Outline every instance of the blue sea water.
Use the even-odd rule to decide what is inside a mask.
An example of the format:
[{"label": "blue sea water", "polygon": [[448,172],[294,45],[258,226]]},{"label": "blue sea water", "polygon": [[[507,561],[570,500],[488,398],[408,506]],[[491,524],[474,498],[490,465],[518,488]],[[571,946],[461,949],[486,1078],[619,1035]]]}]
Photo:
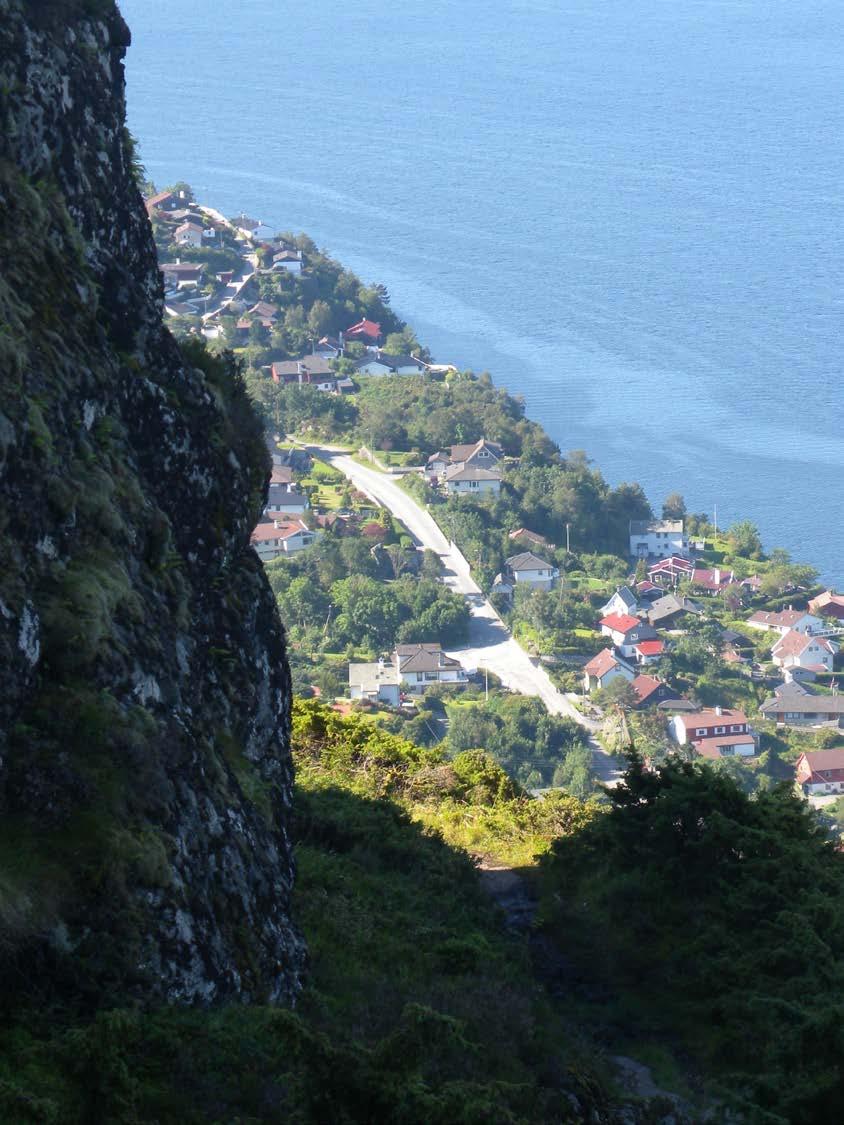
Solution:
[{"label": "blue sea water", "polygon": [[129,120],[150,176],[160,185],[186,178],[204,200],[233,215],[242,209],[280,229],[302,230],[370,281],[381,281],[437,359],[483,371],[526,399],[527,409],[564,449],[585,448],[611,481],[639,480],[656,507],[676,488],[694,511],[718,508],[719,524],[748,517],[759,524],[766,546],[782,545],[844,587],[844,412],[841,408],[841,328],[844,270],[844,7],[839,0],[476,0],[376,0],[174,5],[163,0],[120,0],[134,37],[127,64]]}]

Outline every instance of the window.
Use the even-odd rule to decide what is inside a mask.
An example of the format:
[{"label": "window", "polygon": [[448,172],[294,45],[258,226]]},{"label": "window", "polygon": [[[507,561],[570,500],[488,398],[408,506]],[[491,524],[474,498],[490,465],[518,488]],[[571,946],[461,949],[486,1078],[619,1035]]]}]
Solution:
[{"label": "window", "polygon": [[703,737],[707,734],[706,728],[695,728],[695,735]]},{"label": "window", "polygon": [[726,726],[716,726],[714,729],[714,733],[717,735],[722,735],[726,733]]},{"label": "window", "polygon": [[733,733],[743,733],[743,725],[732,725],[729,730]]}]

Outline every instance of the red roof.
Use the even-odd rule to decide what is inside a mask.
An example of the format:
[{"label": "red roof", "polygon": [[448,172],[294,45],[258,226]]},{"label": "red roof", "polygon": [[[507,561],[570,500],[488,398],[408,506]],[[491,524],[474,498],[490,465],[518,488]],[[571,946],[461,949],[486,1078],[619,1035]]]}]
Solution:
[{"label": "red roof", "polygon": [[640,674],[633,679],[631,686],[639,698],[640,702],[644,702],[663,685],[661,681],[652,676],[644,674]]},{"label": "red roof", "polygon": [[615,655],[611,649],[604,649],[594,657],[585,665],[584,670],[586,674],[597,678],[601,678],[614,667],[619,666],[619,662]]},{"label": "red roof", "polygon": [[699,728],[708,728],[716,726],[747,725],[747,717],[742,711],[722,707],[720,715],[714,708],[704,708],[699,711],[676,716],[688,734]]},{"label": "red roof", "polygon": [[670,572],[673,570],[682,570],[690,573],[694,571],[694,566],[691,561],[681,556],[670,556],[670,557],[659,561],[648,568],[649,575],[664,572]]},{"label": "red roof", "polygon": [[611,614],[600,620],[599,625],[624,634],[635,628],[642,626],[642,621],[638,618],[625,614]]},{"label": "red roof", "polygon": [[801,782],[811,781],[815,783],[839,781],[844,780],[844,746],[812,752],[804,752],[798,760],[796,767],[797,780]]},{"label": "red roof", "polygon": [[379,338],[381,334],[381,324],[366,319],[362,319],[345,331],[345,338],[365,336],[375,340]]},{"label": "red roof", "polygon": [[753,740],[752,736],[748,734],[734,734],[730,735],[724,735],[701,739],[694,744],[694,749],[699,756],[712,760],[722,758],[722,747],[729,747],[752,744]]},{"label": "red roof", "polygon": [[303,532],[307,533],[310,529],[301,521],[283,521],[278,520],[267,523],[260,523],[254,530],[251,537],[252,543],[274,540],[285,540]]},{"label": "red roof", "polygon": [[635,645],[635,650],[644,656],[649,656],[658,655],[662,653],[664,649],[664,642],[661,640],[644,640]]}]

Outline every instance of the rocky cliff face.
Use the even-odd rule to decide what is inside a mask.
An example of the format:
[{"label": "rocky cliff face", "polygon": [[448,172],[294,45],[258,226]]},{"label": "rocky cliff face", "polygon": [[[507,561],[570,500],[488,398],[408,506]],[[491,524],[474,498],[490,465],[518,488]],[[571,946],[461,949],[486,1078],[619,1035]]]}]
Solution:
[{"label": "rocky cliff face", "polygon": [[284,1001],[296,993],[303,948],[288,915],[293,866],[286,831],[292,780],[289,750],[289,679],[280,624],[266,580],[247,542],[265,491],[268,468],[262,437],[235,372],[200,352],[184,354],[162,326],[160,284],[152,238],[131,165],[131,143],[125,130],[122,58],[130,36],[111,0],[0,0],[0,978],[7,993],[60,990],[82,1002],[132,994],[181,1002],[239,999]]}]

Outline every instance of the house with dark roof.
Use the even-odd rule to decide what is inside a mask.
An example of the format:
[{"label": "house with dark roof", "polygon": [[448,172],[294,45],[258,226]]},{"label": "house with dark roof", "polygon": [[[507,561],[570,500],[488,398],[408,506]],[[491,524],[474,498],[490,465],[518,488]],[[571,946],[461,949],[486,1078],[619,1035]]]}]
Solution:
[{"label": "house with dark roof", "polygon": [[607,648],[603,650],[587,662],[583,669],[583,686],[586,693],[605,688],[616,679],[622,678],[629,682],[633,681],[635,677],[635,671],[611,649]]},{"label": "house with dark roof", "polygon": [[841,728],[844,724],[844,695],[819,693],[804,683],[794,681],[778,686],[773,694],[759,708],[761,714],[766,718],[774,721],[779,726]]},{"label": "house with dark roof", "polygon": [[175,261],[162,263],[159,268],[163,276],[165,285],[180,287],[197,284],[201,280],[205,266],[201,263]]},{"label": "house with dark roof", "polygon": [[309,507],[308,497],[293,487],[271,483],[268,490],[268,495],[265,513],[269,517],[277,519],[302,515]]},{"label": "house with dark roof", "polygon": [[297,275],[302,272],[304,264],[303,255],[301,250],[297,250],[283,249],[273,254],[270,270],[276,272],[285,272],[291,274]]},{"label": "house with dark roof", "polygon": [[299,360],[291,360],[275,362],[271,365],[270,372],[273,382],[282,385],[310,385],[322,390],[333,391],[336,387],[337,376],[333,369],[331,360],[319,355],[308,355]]},{"label": "house with dark roof", "polygon": [[548,590],[552,588],[555,581],[559,576],[559,569],[551,563],[526,550],[505,560],[505,576],[510,579],[515,586],[522,584],[537,589]]},{"label": "house with dark roof", "polygon": [[601,609],[602,616],[607,616],[612,614],[625,615],[637,615],[639,608],[639,603],[637,597],[629,587],[625,585],[617,587],[615,592]]},{"label": "house with dark roof", "polygon": [[441,645],[436,642],[397,645],[393,653],[392,663],[404,687],[410,692],[421,693],[433,684],[464,685],[469,682],[468,677],[459,662],[442,651]]},{"label": "house with dark roof", "polygon": [[651,603],[646,612],[647,620],[655,627],[670,628],[677,624],[680,619],[688,614],[700,615],[703,611],[702,607],[691,599],[683,596],[669,593]]},{"label": "house with dark roof", "polygon": [[795,778],[802,791],[806,796],[844,792],[844,746],[802,753],[798,759],[795,768]]}]

